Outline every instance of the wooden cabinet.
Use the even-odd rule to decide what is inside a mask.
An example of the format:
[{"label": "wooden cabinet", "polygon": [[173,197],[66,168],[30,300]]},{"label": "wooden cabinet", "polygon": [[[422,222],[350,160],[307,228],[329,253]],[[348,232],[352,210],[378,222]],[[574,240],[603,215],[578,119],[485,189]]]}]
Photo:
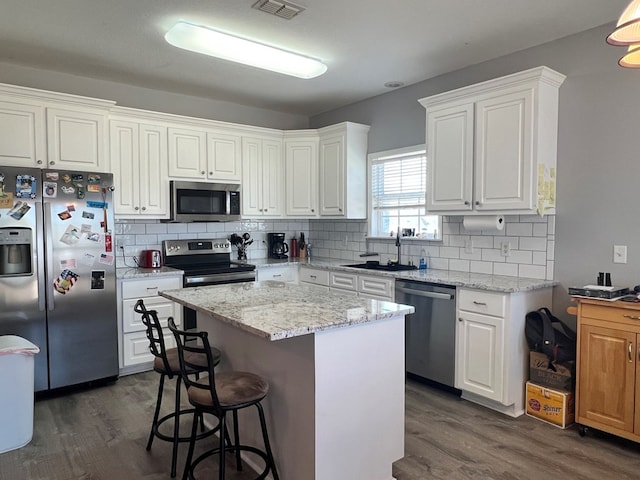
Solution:
[{"label": "wooden cabinet", "polygon": [[551,305],[552,290],[548,288],[528,292],[506,293],[460,288],[457,295],[456,359],[455,387],[462,390],[462,397],[514,417],[524,414],[524,387],[528,377],[529,352],[524,335],[524,321],[526,313],[541,307]]},{"label": "wooden cabinet", "polygon": [[30,167],[37,167],[44,168],[47,162],[46,149],[45,108],[35,103],[27,103],[26,100],[21,101],[10,97],[5,97],[0,94],[0,164],[9,166]]},{"label": "wooden cabinet", "polygon": [[347,122],[323,128],[318,130],[319,136],[319,215],[341,218],[366,219],[367,215],[367,145],[369,126]]},{"label": "wooden cabinet", "polygon": [[285,212],[288,217],[304,217],[309,218],[317,216],[318,166],[318,137],[315,132],[306,131],[290,131],[284,133],[285,159]]},{"label": "wooden cabinet", "polygon": [[640,322],[640,306],[618,302],[609,302],[587,299],[579,299],[578,314],[577,374],[576,391],[576,422],[582,427],[593,427],[640,443]]},{"label": "wooden cabinet", "polygon": [[167,327],[168,318],[172,316],[178,327],[182,324],[182,308],[176,303],[158,295],[161,290],[177,289],[182,287],[182,276],[163,276],[161,277],[147,277],[139,279],[126,279],[120,280],[118,289],[120,349],[120,375],[135,373],[152,369],[153,357],[149,350],[149,342],[147,338],[145,328],[138,314],[134,312],[133,308],[138,299],[143,299],[146,307],[157,311],[160,322],[165,330],[163,334],[166,348],[175,348],[175,339]]},{"label": "wooden cabinet", "polygon": [[254,137],[242,137],[242,144],[242,204],[243,208],[242,213],[244,217],[281,217],[284,210],[284,175],[282,149],[282,138]]},{"label": "wooden cabinet", "polygon": [[555,214],[555,199],[558,115],[558,89],[566,77],[546,67],[541,67],[422,99],[420,103],[426,108],[427,170],[428,179],[427,211],[445,214],[480,214],[505,212],[516,214]]},{"label": "wooden cabinet", "polygon": [[150,121],[128,116],[112,116],[110,123],[110,143],[111,165],[115,183],[114,200],[115,215],[119,218],[168,218],[167,143],[167,129],[164,125],[152,123]]}]

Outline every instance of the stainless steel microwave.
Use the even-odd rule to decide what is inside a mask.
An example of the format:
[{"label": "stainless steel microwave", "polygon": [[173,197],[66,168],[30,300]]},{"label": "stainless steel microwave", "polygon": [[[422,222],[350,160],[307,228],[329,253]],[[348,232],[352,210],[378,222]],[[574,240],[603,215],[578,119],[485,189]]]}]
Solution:
[{"label": "stainless steel microwave", "polygon": [[228,184],[197,182],[170,181],[170,222],[212,222],[240,220],[241,211],[240,196],[240,184]]}]

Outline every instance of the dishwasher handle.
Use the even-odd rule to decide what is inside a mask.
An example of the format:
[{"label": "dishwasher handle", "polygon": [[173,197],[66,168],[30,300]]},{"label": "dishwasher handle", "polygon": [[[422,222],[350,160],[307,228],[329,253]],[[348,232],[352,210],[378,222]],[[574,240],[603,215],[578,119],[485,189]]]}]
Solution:
[{"label": "dishwasher handle", "polygon": [[396,285],[395,291],[398,292],[410,294],[418,296],[436,299],[445,300],[450,300],[454,298],[454,294],[449,294],[443,293],[426,291],[402,287],[397,287]]}]

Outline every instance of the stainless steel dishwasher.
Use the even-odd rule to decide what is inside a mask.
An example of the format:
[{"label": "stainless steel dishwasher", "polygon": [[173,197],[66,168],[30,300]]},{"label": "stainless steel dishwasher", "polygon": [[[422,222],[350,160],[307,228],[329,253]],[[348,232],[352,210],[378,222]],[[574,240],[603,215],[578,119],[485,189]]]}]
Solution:
[{"label": "stainless steel dishwasher", "polygon": [[455,365],[455,326],[456,314],[455,295],[456,291],[455,287],[414,281],[397,280],[395,288],[395,299],[397,303],[407,304],[415,307],[415,313],[406,316],[406,372],[454,389]]}]

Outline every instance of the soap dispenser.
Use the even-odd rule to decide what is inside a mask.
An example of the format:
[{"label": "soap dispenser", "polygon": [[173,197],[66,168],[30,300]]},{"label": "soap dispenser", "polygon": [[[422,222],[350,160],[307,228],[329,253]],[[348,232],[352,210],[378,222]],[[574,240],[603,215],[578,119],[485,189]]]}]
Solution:
[{"label": "soap dispenser", "polygon": [[419,267],[420,270],[426,270],[427,268],[426,258],[426,254],[424,249],[422,249],[420,254]]}]

